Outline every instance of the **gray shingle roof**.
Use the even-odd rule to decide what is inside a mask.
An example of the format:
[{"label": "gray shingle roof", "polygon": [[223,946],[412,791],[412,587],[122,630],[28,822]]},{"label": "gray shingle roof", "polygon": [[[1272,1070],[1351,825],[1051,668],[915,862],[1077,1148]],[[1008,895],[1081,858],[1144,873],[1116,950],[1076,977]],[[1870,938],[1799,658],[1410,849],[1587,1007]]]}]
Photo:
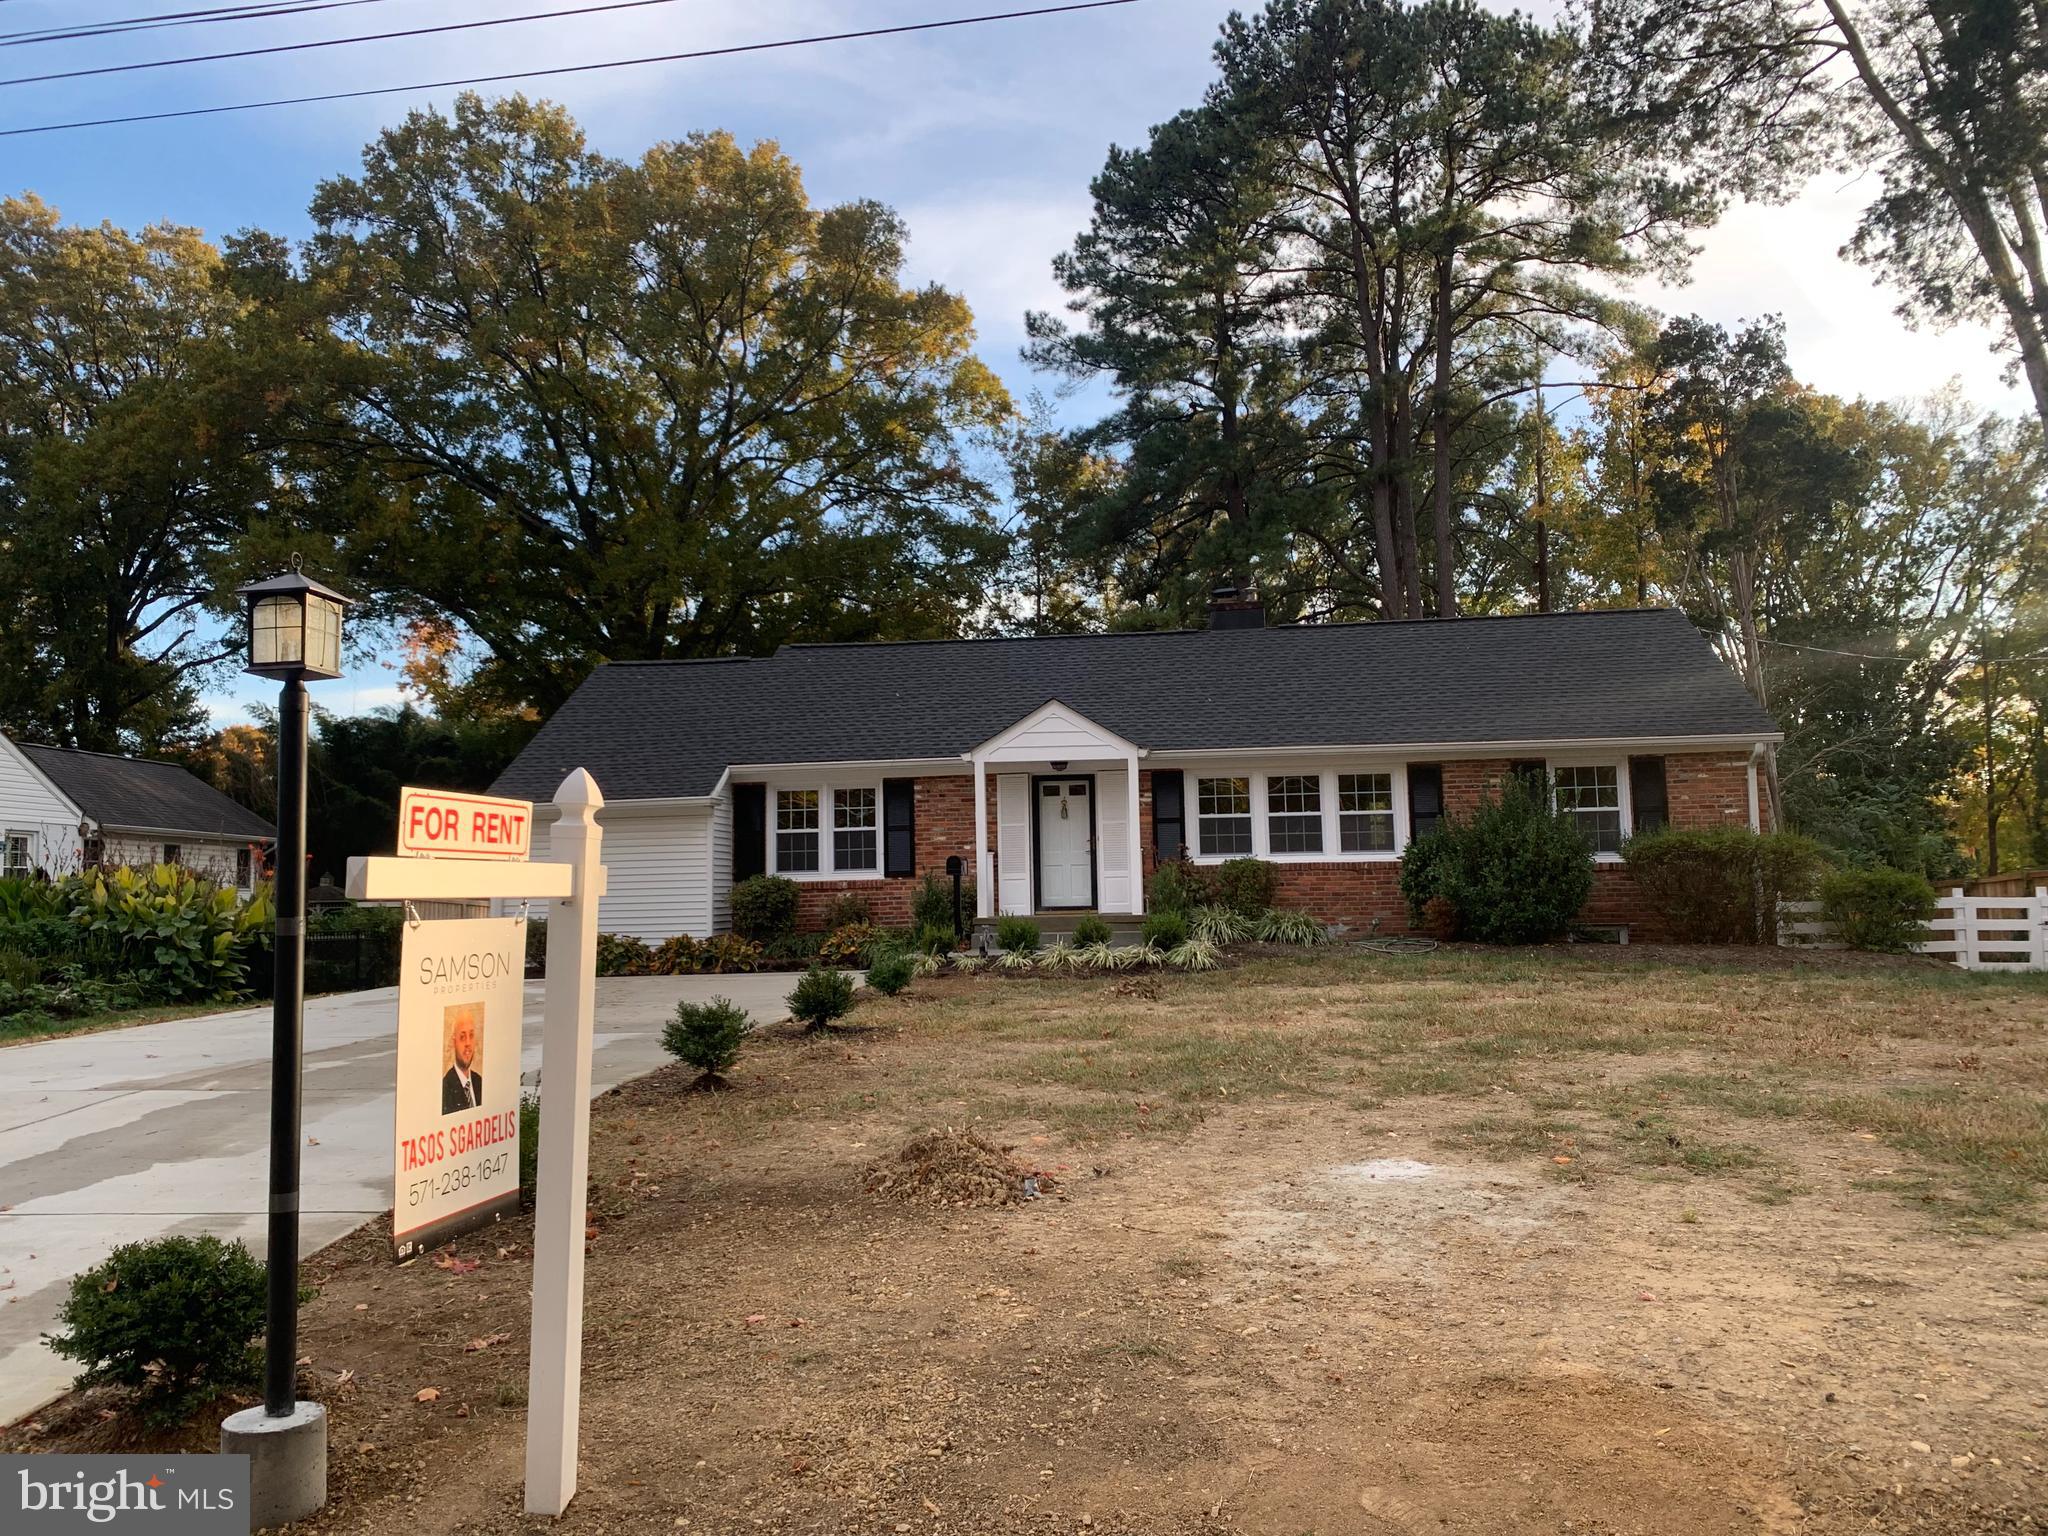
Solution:
[{"label": "gray shingle roof", "polygon": [[22,743],[19,750],[91,820],[105,827],[151,829],[217,837],[264,839],[274,834],[272,825],[176,764]]},{"label": "gray shingle roof", "polygon": [[707,795],[728,765],[951,758],[964,754],[1053,698],[1150,751],[1319,746],[1446,746],[1497,742],[1773,735],[1779,729],[1679,611],[1648,609],[1478,619],[980,640],[786,647],[764,660],[612,664],[596,670],[493,786],[498,793],[546,801],[571,768],[589,767],[609,800]]}]

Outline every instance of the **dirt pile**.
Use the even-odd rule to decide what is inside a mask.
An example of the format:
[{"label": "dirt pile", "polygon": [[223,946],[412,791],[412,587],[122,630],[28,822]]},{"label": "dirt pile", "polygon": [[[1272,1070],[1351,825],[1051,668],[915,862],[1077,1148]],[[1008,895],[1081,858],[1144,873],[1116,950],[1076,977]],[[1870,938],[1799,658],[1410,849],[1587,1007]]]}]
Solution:
[{"label": "dirt pile", "polygon": [[950,1207],[1001,1207],[1039,1196],[1042,1178],[1028,1174],[1002,1149],[971,1131],[948,1128],[920,1135],[906,1144],[894,1158],[877,1161],[866,1172],[865,1185],[869,1192],[911,1202]]}]

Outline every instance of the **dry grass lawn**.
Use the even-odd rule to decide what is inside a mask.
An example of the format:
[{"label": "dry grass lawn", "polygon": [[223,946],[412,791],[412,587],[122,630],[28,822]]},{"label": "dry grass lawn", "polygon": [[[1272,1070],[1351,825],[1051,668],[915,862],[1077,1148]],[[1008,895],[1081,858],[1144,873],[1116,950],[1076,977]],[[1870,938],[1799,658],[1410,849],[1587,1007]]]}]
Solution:
[{"label": "dry grass lawn", "polygon": [[[602,1100],[595,1120],[582,1486],[563,1531],[717,1533],[1578,1533],[1584,1536],[2048,1531],[2048,991],[2039,978],[1981,979],[1924,964],[1583,950],[1504,954],[1273,953],[1212,976],[923,981],[897,1000],[867,999],[841,1035],[767,1031],[733,1073],[735,1094],[688,1094],[683,1070],[659,1073]],[[363,1231],[317,1261],[303,1331],[307,1383],[333,1410],[334,1498],[318,1529],[389,1536],[526,1529],[519,1511],[528,1232],[511,1224],[455,1245],[465,1264],[390,1266],[382,1229]],[[1051,1180],[1048,1198],[995,1209],[934,1209],[866,1194],[862,1172],[922,1130],[972,1125]],[[16,1442],[105,1449],[115,1428],[86,1400]]]}]

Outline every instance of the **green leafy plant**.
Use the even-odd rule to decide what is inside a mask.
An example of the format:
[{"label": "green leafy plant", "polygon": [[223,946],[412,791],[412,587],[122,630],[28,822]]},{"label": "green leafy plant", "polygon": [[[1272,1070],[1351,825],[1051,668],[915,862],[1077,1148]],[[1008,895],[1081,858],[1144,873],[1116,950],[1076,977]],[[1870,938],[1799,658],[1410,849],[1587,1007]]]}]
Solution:
[{"label": "green leafy plant", "polygon": [[682,934],[672,936],[653,948],[648,964],[650,974],[666,976],[693,974],[701,967],[701,945],[693,936]]},{"label": "green leafy plant", "polygon": [[788,1004],[792,1017],[813,1031],[825,1028],[850,1011],[854,1002],[854,982],[845,972],[819,966],[806,972],[789,995]]},{"label": "green leafy plant", "polygon": [[1820,881],[1818,891],[1822,917],[1833,927],[1838,938],[1852,949],[1903,954],[1925,939],[1926,924],[1937,912],[1937,896],[1931,884],[1922,876],[1891,868],[1837,870]]},{"label": "green leafy plant", "polygon": [[1212,877],[1216,903],[1247,919],[1256,919],[1272,906],[1277,887],[1279,871],[1277,865],[1255,858],[1243,857],[1227,860],[1215,868]]},{"label": "green leafy plant", "polygon": [[1775,942],[1777,901],[1802,899],[1811,892],[1825,857],[1817,844],[1792,834],[1759,835],[1744,827],[1703,829],[1668,828],[1638,835],[1624,844],[1623,853],[1630,875],[1673,936],[1687,943],[1746,944]]},{"label": "green leafy plant", "polygon": [[700,1070],[693,1087],[701,1089],[722,1089],[728,1085],[723,1075],[737,1060],[754,1023],[745,1009],[725,997],[714,997],[705,1003],[679,1003],[671,1021],[663,1028],[662,1047],[683,1062]]},{"label": "green leafy plant", "polygon": [[926,955],[944,956],[954,947],[957,937],[949,924],[924,924],[917,930],[914,941],[915,948]]},{"label": "green leafy plant", "polygon": [[834,929],[818,947],[818,955],[824,964],[846,966],[861,964],[865,962],[881,933],[872,923],[860,921]]},{"label": "green leafy plant", "polygon": [[102,1263],[75,1277],[59,1315],[61,1331],[45,1336],[52,1351],[84,1364],[78,1385],[112,1384],[135,1393],[145,1421],[161,1428],[176,1424],[223,1393],[258,1380],[260,1360],[252,1344],[264,1325],[265,1273],[244,1245],[210,1237],[173,1236],[119,1246]]},{"label": "green leafy plant", "polygon": [[1195,909],[1189,916],[1188,924],[1190,936],[1213,946],[1248,940],[1256,936],[1258,919],[1241,914],[1226,906],[1214,904]]},{"label": "green leafy plant", "polygon": [[1072,962],[1074,969],[1110,970],[1120,968],[1114,947],[1105,940],[1075,945]]},{"label": "green leafy plant", "polygon": [[0,987],[23,991],[41,982],[44,971],[43,963],[38,959],[16,948],[0,946]]},{"label": "green leafy plant", "polygon": [[913,978],[913,959],[901,950],[891,950],[877,956],[869,966],[867,974],[867,984],[884,995],[893,996],[902,991]]},{"label": "green leafy plant", "polygon": [[951,963],[956,972],[962,974],[971,974],[984,968],[989,962],[982,956],[967,951],[954,955]]},{"label": "green leafy plant", "polygon": [[1053,942],[1041,950],[1036,957],[1038,968],[1048,974],[1072,973],[1083,968],[1085,963],[1080,956],[1080,951],[1067,940],[1061,939]]},{"label": "green leafy plant", "polygon": [[1160,865],[1147,882],[1147,907],[1151,912],[1187,915],[1197,907],[1213,903],[1216,897],[1210,883],[1199,867],[1185,856]]},{"label": "green leafy plant", "polygon": [[793,933],[771,940],[760,946],[766,960],[778,962],[799,962],[809,965],[819,958],[823,937],[817,934]]},{"label": "green leafy plant", "polygon": [[48,881],[22,878],[0,879],[0,926],[9,926],[38,919],[62,919],[68,910],[67,903],[60,887]]},{"label": "green leafy plant", "polygon": [[1189,936],[1189,925],[1186,917],[1178,910],[1154,910],[1147,915],[1143,926],[1142,937],[1145,944],[1163,950],[1169,950],[1186,941]]},{"label": "green leafy plant", "polygon": [[1260,941],[1289,945],[1312,946],[1327,943],[1328,935],[1326,926],[1312,914],[1304,912],[1269,911],[1259,919],[1256,932]]},{"label": "green leafy plant", "polygon": [[1023,973],[1035,969],[1038,963],[1038,954],[1034,951],[1017,949],[1000,951],[991,961],[995,969],[1011,973]]},{"label": "green leafy plant", "polygon": [[1206,971],[1218,968],[1220,964],[1220,951],[1215,944],[1200,938],[1192,938],[1165,953],[1164,962],[1167,966],[1184,971]]},{"label": "green leafy plant", "polygon": [[717,934],[699,945],[699,970],[709,974],[746,973],[758,970],[767,958],[763,946],[757,942],[733,933]]},{"label": "green leafy plant", "polygon": [[164,997],[181,1002],[233,999],[247,986],[249,956],[262,943],[274,917],[268,886],[259,887],[245,902],[237,889],[216,885],[181,867],[161,864],[147,871],[125,868],[89,871],[58,882],[58,893],[72,919],[91,938],[100,969],[150,974]]},{"label": "green leafy plant", "polygon": [[1432,898],[1447,903],[1456,936],[1490,943],[1519,944],[1542,942],[1564,932],[1592,893],[1593,855],[1589,842],[1569,815],[1559,813],[1526,785],[1512,778],[1497,797],[1485,797],[1469,818],[1446,817],[1416,845],[1422,856],[1404,860],[1401,883],[1413,920],[1420,924]]},{"label": "green leafy plant", "polygon": [[1099,915],[1091,913],[1083,916],[1076,922],[1072,937],[1077,946],[1107,945],[1113,937],[1113,932],[1109,924]]},{"label": "green leafy plant", "polygon": [[998,947],[1004,950],[1035,952],[1041,947],[1042,937],[1039,925],[1031,920],[1020,916],[1004,916],[998,920],[996,928],[996,942]]},{"label": "green leafy plant", "polygon": [[521,1203],[531,1208],[536,1197],[540,1123],[540,1099],[537,1092],[527,1090],[521,1094],[519,1109],[519,1154]]},{"label": "green leafy plant", "polygon": [[796,882],[783,877],[763,874],[740,881],[732,887],[728,899],[732,932],[744,938],[766,943],[793,933],[796,927],[800,890]]},{"label": "green leafy plant", "polygon": [[650,975],[653,963],[653,949],[637,937],[601,932],[597,935],[596,974],[607,977]]}]

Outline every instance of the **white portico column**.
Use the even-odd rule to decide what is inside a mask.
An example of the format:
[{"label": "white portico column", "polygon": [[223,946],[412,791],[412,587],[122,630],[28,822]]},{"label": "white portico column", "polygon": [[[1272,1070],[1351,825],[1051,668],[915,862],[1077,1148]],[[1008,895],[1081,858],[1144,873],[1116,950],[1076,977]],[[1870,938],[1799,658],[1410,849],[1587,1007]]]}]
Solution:
[{"label": "white portico column", "polygon": [[988,855],[987,805],[985,761],[977,754],[973,759],[973,802],[975,837],[974,843],[976,882],[976,919],[987,919],[993,915],[993,903],[995,896]]},{"label": "white portico column", "polygon": [[1127,777],[1129,854],[1131,874],[1131,911],[1134,916],[1145,913],[1145,885],[1143,851],[1144,843],[1140,811],[1140,766],[1138,754],[1133,751],[1126,753]]}]

